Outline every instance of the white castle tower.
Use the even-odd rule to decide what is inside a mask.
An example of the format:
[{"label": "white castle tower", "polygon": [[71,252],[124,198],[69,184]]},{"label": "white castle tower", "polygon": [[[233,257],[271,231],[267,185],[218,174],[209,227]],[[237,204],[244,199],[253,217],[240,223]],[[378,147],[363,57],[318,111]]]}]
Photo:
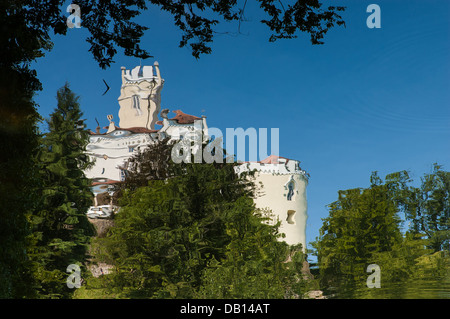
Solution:
[{"label": "white castle tower", "polygon": [[254,184],[255,182],[256,190],[255,206],[260,209],[271,209],[275,223],[278,219],[281,223],[279,231],[285,234],[284,241],[291,245],[301,243],[303,251],[306,251],[306,235],[307,207],[306,189],[310,175],[300,168],[300,162],[282,157],[272,155],[264,160],[257,162],[247,162],[239,166],[239,172],[256,170]]},{"label": "white castle tower", "polygon": [[158,113],[160,112],[161,98],[161,91],[165,82],[161,77],[158,62],[154,61],[154,66],[138,66],[131,70],[127,70],[122,66],[122,80],[121,93],[118,99],[120,105],[119,116],[120,119],[119,126],[124,128],[139,127],[155,130],[155,125],[158,120]]}]

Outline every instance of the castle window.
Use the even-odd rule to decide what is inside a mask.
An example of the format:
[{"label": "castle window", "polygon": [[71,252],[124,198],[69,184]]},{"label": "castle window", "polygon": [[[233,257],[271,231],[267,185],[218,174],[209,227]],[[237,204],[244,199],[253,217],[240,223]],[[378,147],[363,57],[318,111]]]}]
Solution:
[{"label": "castle window", "polygon": [[286,220],[288,224],[295,224],[295,218],[294,220],[295,212],[294,210],[288,210],[287,212],[287,216]]},{"label": "castle window", "polygon": [[133,103],[133,107],[136,111],[136,115],[138,116],[143,114],[142,113],[140,106],[140,100],[138,95],[133,95],[132,98]]},{"label": "castle window", "polygon": [[287,200],[290,201],[292,200],[292,197],[294,193],[294,183],[292,180],[288,185],[288,189]]},{"label": "castle window", "polygon": [[121,181],[125,181],[125,179],[127,175],[127,174],[126,170],[122,169],[120,169],[120,179]]}]

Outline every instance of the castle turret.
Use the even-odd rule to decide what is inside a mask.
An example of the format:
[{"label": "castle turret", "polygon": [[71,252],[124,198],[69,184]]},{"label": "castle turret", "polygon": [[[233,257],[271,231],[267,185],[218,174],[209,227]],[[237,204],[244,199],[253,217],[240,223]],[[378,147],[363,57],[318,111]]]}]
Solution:
[{"label": "castle turret", "polygon": [[161,78],[158,61],[152,66],[138,66],[131,70],[127,70],[122,66],[122,80],[121,93],[118,99],[120,105],[119,114],[119,127],[124,128],[141,127],[153,130],[155,129],[155,125],[158,120],[158,115],[161,105],[161,91],[165,81]]},{"label": "castle turret", "polygon": [[306,234],[307,206],[306,189],[310,175],[300,168],[298,161],[271,155],[267,159],[257,162],[247,162],[239,166],[239,172],[256,170],[254,183],[257,188],[255,201],[255,206],[260,209],[271,209],[273,216],[272,216],[274,223],[279,219],[281,223],[279,231],[287,236],[283,240],[291,245],[301,243],[303,251],[306,251]]}]

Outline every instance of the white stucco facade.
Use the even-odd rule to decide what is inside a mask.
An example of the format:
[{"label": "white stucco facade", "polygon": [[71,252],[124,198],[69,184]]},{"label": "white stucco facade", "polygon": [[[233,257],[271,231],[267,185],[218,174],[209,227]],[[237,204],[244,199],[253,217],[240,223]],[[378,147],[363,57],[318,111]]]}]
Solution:
[{"label": "white stucco facade", "polygon": [[276,156],[271,156],[264,160],[259,162],[252,162],[244,163],[239,166],[238,172],[256,170],[254,179],[253,181],[256,187],[256,192],[254,201],[257,208],[262,209],[271,209],[274,218],[273,222],[280,221],[280,232],[286,234],[283,240],[290,244],[301,244],[304,251],[306,247],[307,198],[306,192],[309,176],[305,171],[300,168],[298,161]]},{"label": "white stucco facade", "polygon": [[92,135],[90,137],[90,142],[86,148],[87,153],[96,164],[85,172],[86,176],[91,179],[103,179],[119,181],[123,180],[123,173],[120,167],[124,167],[127,160],[140,149],[143,149],[147,144],[152,143],[154,139],[151,137],[151,133],[135,133],[129,130],[121,129],[117,129],[109,133]]}]

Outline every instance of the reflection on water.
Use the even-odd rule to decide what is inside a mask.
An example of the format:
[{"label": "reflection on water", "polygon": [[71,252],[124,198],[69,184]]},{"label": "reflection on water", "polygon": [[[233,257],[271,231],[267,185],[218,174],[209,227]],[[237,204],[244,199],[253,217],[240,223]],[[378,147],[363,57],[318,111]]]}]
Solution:
[{"label": "reflection on water", "polygon": [[[325,297],[329,299],[450,299],[450,257],[448,253],[442,251],[430,256],[424,256],[416,260],[420,261],[415,268],[407,269],[408,275],[403,274],[399,275],[398,269],[388,268],[389,265],[385,265],[380,268],[385,270],[381,272],[381,288],[368,288],[365,280],[369,274],[361,276],[355,280],[343,280],[337,285],[340,287],[329,287],[323,290]],[[391,259],[391,264],[397,263],[399,259]],[[435,263],[423,263],[424,260],[428,262],[434,258]],[[400,279],[397,279],[402,276],[405,276]]]},{"label": "reflection on water", "polygon": [[338,292],[331,288],[327,291],[324,294],[327,299],[450,299],[450,282],[449,278],[438,278],[433,280],[423,280],[413,283],[398,283],[385,285],[381,285],[381,288],[371,288],[363,287],[346,291],[342,290]]},{"label": "reflection on water", "polygon": [[[450,281],[442,278],[440,278],[433,280],[422,280],[414,283],[400,284],[402,283],[392,284],[385,287],[381,286],[376,292],[363,291],[362,288],[357,290],[354,298],[366,298],[389,299],[450,299]],[[367,287],[366,290],[370,290]]]}]

